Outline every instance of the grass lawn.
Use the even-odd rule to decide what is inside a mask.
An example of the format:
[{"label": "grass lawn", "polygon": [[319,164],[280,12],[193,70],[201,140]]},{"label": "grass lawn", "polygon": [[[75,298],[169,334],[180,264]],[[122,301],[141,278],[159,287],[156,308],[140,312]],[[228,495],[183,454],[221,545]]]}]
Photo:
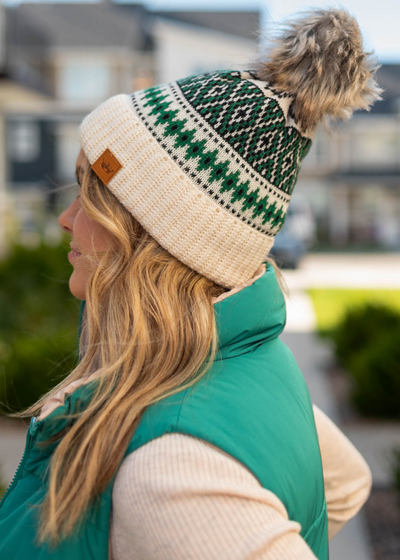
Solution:
[{"label": "grass lawn", "polygon": [[368,303],[373,303],[385,305],[400,312],[400,290],[388,289],[381,290],[367,289],[310,289],[308,292],[312,299],[317,318],[318,328],[323,331],[333,329],[340,320],[348,308]]}]

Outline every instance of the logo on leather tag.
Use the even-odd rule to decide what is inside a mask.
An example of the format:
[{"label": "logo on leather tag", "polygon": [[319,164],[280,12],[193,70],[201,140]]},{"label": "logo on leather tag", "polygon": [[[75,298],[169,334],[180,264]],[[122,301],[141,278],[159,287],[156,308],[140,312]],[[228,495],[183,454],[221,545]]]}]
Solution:
[{"label": "logo on leather tag", "polygon": [[107,148],[91,167],[93,170],[105,185],[108,185],[111,180],[122,167],[120,163],[110,150]]}]

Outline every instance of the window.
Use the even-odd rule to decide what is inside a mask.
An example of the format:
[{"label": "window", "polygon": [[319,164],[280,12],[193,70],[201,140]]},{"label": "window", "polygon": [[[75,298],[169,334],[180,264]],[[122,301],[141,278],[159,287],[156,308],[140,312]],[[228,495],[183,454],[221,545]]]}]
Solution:
[{"label": "window", "polygon": [[66,122],[62,122],[58,124],[57,131],[56,161],[57,175],[62,181],[75,182],[75,171],[76,159],[80,149],[78,130],[78,123]]},{"label": "window", "polygon": [[40,151],[40,134],[39,125],[37,122],[26,120],[19,120],[13,122],[11,129],[10,156],[13,161],[22,163],[33,162],[39,157]]},{"label": "window", "polygon": [[67,101],[95,101],[105,100],[110,94],[111,74],[109,65],[107,61],[97,59],[83,58],[82,60],[74,59],[67,62],[60,68],[59,97]]},{"label": "window", "polygon": [[[355,132],[352,136],[352,160],[353,166],[374,167],[379,167],[394,166],[398,164],[399,152],[399,135],[397,131],[382,131],[378,129],[364,132]],[[373,128],[372,122],[370,127]]]}]

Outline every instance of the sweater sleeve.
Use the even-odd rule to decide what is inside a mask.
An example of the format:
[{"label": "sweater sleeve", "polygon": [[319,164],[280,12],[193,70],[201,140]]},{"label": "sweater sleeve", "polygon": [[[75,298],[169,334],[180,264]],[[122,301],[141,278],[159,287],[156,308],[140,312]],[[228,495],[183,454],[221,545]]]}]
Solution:
[{"label": "sweater sleeve", "polygon": [[241,560],[248,559],[281,560],[285,558],[295,558],[299,560],[316,560],[315,556],[299,533],[301,528],[299,523],[289,520],[285,507],[275,494],[263,488],[251,472],[237,460],[209,443],[191,436],[177,433],[165,435],[148,443],[129,455],[122,463],[114,483],[113,492],[111,531],[111,542],[112,560],[188,560],[198,560],[206,558],[213,560]]},{"label": "sweater sleeve", "polygon": [[[253,559],[278,560],[293,558],[300,560],[315,560],[314,554],[300,535],[300,524],[288,519],[287,511],[277,496],[263,487],[249,470],[241,463],[215,446],[191,436],[177,433],[165,435],[148,443],[129,455],[122,463],[114,483],[113,492],[110,547],[112,560],[173,560],[188,559],[199,560],[203,558],[235,560]],[[328,517],[329,538],[333,537],[362,506],[368,497],[371,486],[371,473],[364,459],[345,436],[319,408],[314,405],[314,414],[321,452]]]},{"label": "sweater sleeve", "polygon": [[371,490],[372,482],[372,475],[367,463],[359,452],[343,433],[318,407],[314,404],[314,415],[321,453],[328,518],[328,529],[329,539],[333,538],[346,523],[351,518],[356,515],[368,498]]}]

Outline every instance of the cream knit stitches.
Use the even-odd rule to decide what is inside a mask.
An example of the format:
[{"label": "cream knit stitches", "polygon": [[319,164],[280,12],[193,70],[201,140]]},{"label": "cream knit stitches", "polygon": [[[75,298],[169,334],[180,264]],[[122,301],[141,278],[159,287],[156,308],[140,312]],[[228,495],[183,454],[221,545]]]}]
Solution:
[{"label": "cream knit stitches", "polygon": [[95,173],[161,246],[183,263],[222,286],[232,288],[248,280],[268,255],[276,235],[282,228],[301,165],[311,146],[312,136],[302,130],[292,111],[293,95],[275,90],[272,84],[258,79],[253,71],[222,70],[189,77],[136,92],[131,95],[118,95],[107,100],[85,118],[80,128],[81,145]]},{"label": "cream knit stitches", "polygon": [[163,247],[183,263],[222,286],[232,288],[246,281],[253,276],[273,245],[273,238],[260,233],[223,210],[192,183],[152,137],[148,130],[135,116],[131,98],[127,95],[118,95],[106,101],[85,118],[80,129],[81,145],[90,163],[94,163],[108,147],[123,166],[107,185],[120,202]]}]

